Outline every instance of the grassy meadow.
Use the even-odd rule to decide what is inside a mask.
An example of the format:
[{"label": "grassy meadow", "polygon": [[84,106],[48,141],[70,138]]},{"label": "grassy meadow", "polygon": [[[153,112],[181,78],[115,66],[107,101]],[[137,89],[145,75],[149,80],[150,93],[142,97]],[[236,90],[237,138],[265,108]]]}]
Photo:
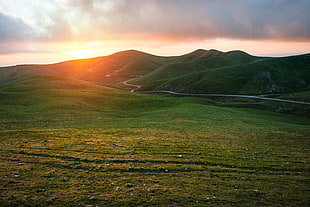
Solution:
[{"label": "grassy meadow", "polygon": [[[310,202],[310,151],[310,121],[308,116],[300,115],[291,115],[268,110],[240,107],[231,107],[231,100],[162,96],[131,93],[98,85],[84,81],[48,76],[39,76],[23,79],[0,87],[0,206],[308,206]],[[260,101],[259,105],[274,106],[278,103]],[[297,106],[306,110],[309,106]]]}]

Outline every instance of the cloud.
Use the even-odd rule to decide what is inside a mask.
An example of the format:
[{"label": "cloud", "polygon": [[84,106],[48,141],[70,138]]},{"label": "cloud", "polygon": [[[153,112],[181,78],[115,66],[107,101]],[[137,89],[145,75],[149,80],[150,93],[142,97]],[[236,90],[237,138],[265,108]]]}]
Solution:
[{"label": "cloud", "polygon": [[178,41],[205,40],[218,38],[255,40],[259,39],[274,40],[303,41],[310,41],[310,24],[308,12],[310,5],[310,0],[223,0],[219,1],[209,0],[121,0],[33,0],[29,5],[27,0],[11,0],[6,2],[11,8],[18,9],[18,12],[14,11],[19,18],[0,13],[0,41],[10,42],[25,41],[49,42],[82,41],[117,40],[161,40]]},{"label": "cloud", "polygon": [[22,19],[13,17],[2,13],[0,11],[0,55],[7,54],[22,52],[31,52],[31,49],[27,46],[25,46],[26,42],[31,41],[32,41],[33,37],[33,31],[31,27],[25,23]]},{"label": "cloud", "polygon": [[15,18],[4,14],[0,12],[0,40],[1,42],[14,41],[18,41],[27,40],[31,39],[32,29],[24,22],[19,18]]},{"label": "cloud", "polygon": [[197,0],[193,1],[183,0],[158,0],[154,1],[148,0],[92,0],[86,1],[80,0],[70,1],[67,5],[67,10],[74,13],[72,21],[68,24],[78,25],[75,35],[81,38],[86,37],[98,38],[102,37],[107,38],[146,38],[177,39],[181,40],[188,39],[202,39],[217,38],[240,39],[267,39],[310,40],[310,22],[308,19],[308,8],[310,8],[310,1],[304,0],[276,0],[272,1],[268,0],[223,0],[219,1],[207,0]]},{"label": "cloud", "polygon": [[44,53],[47,51],[43,49],[33,45],[33,44],[25,42],[0,42],[0,55],[4,55],[20,53],[36,53],[41,52],[39,53]]}]

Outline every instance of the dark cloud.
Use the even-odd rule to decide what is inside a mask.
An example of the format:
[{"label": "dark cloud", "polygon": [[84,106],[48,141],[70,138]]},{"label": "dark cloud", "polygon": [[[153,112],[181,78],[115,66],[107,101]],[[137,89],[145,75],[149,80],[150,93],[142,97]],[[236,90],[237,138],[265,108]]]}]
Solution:
[{"label": "dark cloud", "polygon": [[93,29],[97,32],[92,35],[94,36],[115,37],[120,38],[133,37],[148,37],[188,39],[226,38],[243,39],[277,39],[310,40],[310,24],[308,12],[308,8],[310,8],[310,1],[304,0],[251,0],[247,1],[241,0],[223,0],[219,1],[209,0],[196,0],[192,1],[184,0],[158,0],[154,1],[148,0],[116,0],[112,1],[106,0],[92,0],[88,1],[78,0],[72,1],[69,5],[79,13],[88,22],[79,34],[89,36],[84,32]]},{"label": "dark cloud", "polygon": [[32,29],[24,22],[21,19],[12,17],[4,14],[0,12],[0,42],[17,41],[27,40],[31,39],[32,33]]},{"label": "dark cloud", "polygon": [[23,21],[19,18],[15,18],[11,16],[6,15],[0,12],[0,55],[7,54],[22,52],[31,52],[30,49],[19,44],[17,43],[20,42],[24,42],[31,41],[33,38],[33,31],[29,25],[28,25]]},{"label": "dark cloud", "polygon": [[201,1],[179,1],[178,8],[173,5],[174,1],[169,4],[162,10],[159,4],[153,12],[153,17],[157,12],[161,18],[154,22],[155,28],[163,28],[164,34],[176,35],[176,37],[216,38],[219,37],[241,39],[299,39],[310,38],[310,28],[307,8],[310,8],[310,1],[307,2],[295,0],[293,5],[290,0],[276,0],[272,1],[268,0],[251,0],[247,1],[241,0]]}]

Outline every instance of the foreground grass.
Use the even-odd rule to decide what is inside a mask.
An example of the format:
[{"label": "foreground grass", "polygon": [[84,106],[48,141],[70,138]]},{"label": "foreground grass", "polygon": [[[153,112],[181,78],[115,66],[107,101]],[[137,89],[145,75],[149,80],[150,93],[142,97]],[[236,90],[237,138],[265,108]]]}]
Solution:
[{"label": "foreground grass", "polygon": [[203,99],[162,97],[132,94],[105,88],[98,89],[83,83],[72,83],[57,89],[48,86],[26,90],[35,83],[31,80],[1,89],[0,129],[0,206],[186,206],[307,206],[310,202],[309,195],[309,146],[310,122],[307,118],[261,110],[210,106]]}]

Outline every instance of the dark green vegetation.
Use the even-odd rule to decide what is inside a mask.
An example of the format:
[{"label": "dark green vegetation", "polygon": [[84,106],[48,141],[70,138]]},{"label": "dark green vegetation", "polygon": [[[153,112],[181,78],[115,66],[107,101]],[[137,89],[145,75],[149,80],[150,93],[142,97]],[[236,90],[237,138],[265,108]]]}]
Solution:
[{"label": "dark green vegetation", "polygon": [[199,93],[213,93],[236,94],[261,94],[284,93],[289,93],[299,91],[309,91],[310,75],[310,55],[304,55],[280,58],[266,58],[254,57],[240,51],[234,51],[226,53],[217,52],[214,56],[208,56],[210,51],[196,57],[197,52],[185,56],[178,62],[174,62],[167,64],[148,74],[140,80],[143,85],[142,90],[165,89],[176,91],[181,91]]},{"label": "dark green vegetation", "polygon": [[[221,53],[216,51],[208,52],[199,50],[192,55],[165,58],[132,51],[95,59],[66,62],[53,65],[33,66],[20,66],[1,69],[0,106],[0,206],[196,206],[308,206],[310,202],[309,192],[310,160],[310,121],[306,113],[310,106],[233,98],[219,98],[215,99],[148,95],[132,93],[118,89],[125,87],[120,83],[135,75],[155,74],[157,70],[172,61],[198,60],[202,56],[216,56]],[[310,98],[306,89],[294,90],[290,93],[272,94],[287,98]],[[245,55],[244,59],[228,58],[221,60],[229,62],[269,61]],[[278,113],[289,108],[302,115],[293,115]],[[308,71],[302,78],[307,77]]]}]

